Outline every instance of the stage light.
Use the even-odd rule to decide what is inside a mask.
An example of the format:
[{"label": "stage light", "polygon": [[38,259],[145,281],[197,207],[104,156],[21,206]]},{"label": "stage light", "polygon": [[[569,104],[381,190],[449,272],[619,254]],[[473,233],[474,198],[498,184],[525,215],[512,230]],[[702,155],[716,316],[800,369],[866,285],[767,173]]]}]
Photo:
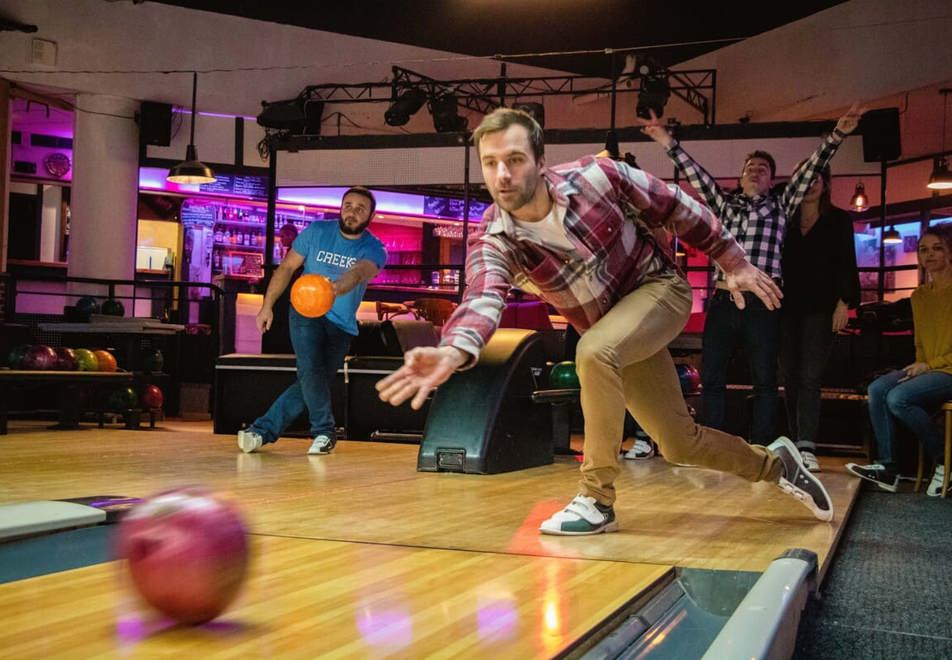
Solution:
[{"label": "stage light", "polygon": [[465,131],[468,125],[468,119],[458,115],[457,106],[457,97],[453,94],[449,93],[445,93],[433,97],[430,101],[429,107],[432,117],[435,130],[439,133],[459,132]]},{"label": "stage light", "polygon": [[402,126],[406,124],[412,115],[419,111],[426,101],[426,95],[425,91],[415,88],[411,88],[401,94],[391,102],[390,106],[385,113],[385,122],[391,126]]},{"label": "stage light", "polygon": [[650,60],[646,60],[638,66],[637,72],[640,78],[640,89],[637,102],[636,111],[637,116],[646,119],[650,119],[650,111],[654,112],[655,116],[662,117],[664,109],[670,95],[670,88],[665,70]]}]

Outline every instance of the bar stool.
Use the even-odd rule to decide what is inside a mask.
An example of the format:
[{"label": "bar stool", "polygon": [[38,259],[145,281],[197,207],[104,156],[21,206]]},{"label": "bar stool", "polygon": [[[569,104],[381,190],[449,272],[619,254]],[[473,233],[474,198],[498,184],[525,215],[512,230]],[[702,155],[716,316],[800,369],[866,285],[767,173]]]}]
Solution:
[{"label": "bar stool", "polygon": [[[952,467],[952,401],[946,401],[941,408],[944,414],[944,471],[945,471],[941,493],[941,497],[945,498],[948,494],[950,478],[950,467]],[[918,492],[923,478],[924,466],[925,461],[923,449],[920,442],[918,449],[918,468],[914,491]]]}]

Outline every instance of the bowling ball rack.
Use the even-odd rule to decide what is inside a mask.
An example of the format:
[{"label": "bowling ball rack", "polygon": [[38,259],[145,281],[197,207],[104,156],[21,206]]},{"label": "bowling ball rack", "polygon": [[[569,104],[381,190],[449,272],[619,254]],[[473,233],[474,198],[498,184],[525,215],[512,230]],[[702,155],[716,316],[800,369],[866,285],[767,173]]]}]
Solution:
[{"label": "bowling ball rack", "polygon": [[[13,390],[23,390],[46,387],[55,392],[55,401],[51,407],[58,411],[59,422],[50,428],[57,430],[74,430],[79,428],[85,413],[92,413],[99,428],[103,428],[110,416],[122,419],[126,428],[139,428],[143,412],[149,413],[149,426],[154,429],[159,410],[143,410],[139,408],[129,408],[111,411],[105,409],[101,403],[104,393],[117,387],[135,387],[141,382],[138,374],[127,372],[91,372],[35,371],[0,369],[0,435],[7,434]],[[86,395],[88,403],[84,403],[80,392]]]}]

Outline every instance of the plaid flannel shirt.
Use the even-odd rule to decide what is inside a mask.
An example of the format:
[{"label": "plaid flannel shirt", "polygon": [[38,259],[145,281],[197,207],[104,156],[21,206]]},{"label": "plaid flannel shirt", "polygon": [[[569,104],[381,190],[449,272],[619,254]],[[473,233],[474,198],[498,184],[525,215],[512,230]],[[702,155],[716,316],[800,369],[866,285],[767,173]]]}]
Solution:
[{"label": "plaid flannel shirt", "polygon": [[575,248],[571,253],[554,250],[532,240],[517,238],[512,218],[494,204],[487,209],[480,224],[468,240],[466,291],[458,308],[443,327],[441,345],[452,345],[476,358],[497,327],[512,284],[545,299],[582,333],[648,277],[675,271],[675,266],[652,237],[652,229],[667,227],[688,243],[707,254],[724,268],[731,271],[746,262],[744,252],[712,212],[680,189],[648,174],[610,159],[587,157],[575,162],[546,169],[543,177],[553,203],[565,208],[564,221],[567,236]]},{"label": "plaid flannel shirt", "polygon": [[[751,198],[740,192],[725,193],[713,177],[691,158],[677,142],[666,152],[709,206],[723,221],[725,226],[747,253],[750,262],[773,278],[781,278],[781,251],[787,218],[792,216],[804,197],[815,176],[832,158],[846,135],[835,129],[793,174],[779,193],[772,190],[765,195]],[[726,276],[720,268],[716,276],[722,282]]]}]

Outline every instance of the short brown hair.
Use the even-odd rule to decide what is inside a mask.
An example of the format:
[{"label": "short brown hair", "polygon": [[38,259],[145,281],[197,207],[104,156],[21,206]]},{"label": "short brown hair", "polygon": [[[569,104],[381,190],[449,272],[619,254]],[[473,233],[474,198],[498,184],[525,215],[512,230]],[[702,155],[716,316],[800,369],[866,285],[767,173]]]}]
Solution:
[{"label": "short brown hair", "polygon": [[504,107],[500,107],[485,116],[473,133],[472,139],[478,153],[480,140],[487,134],[505,130],[514,124],[522,126],[527,130],[530,144],[535,160],[539,161],[544,155],[544,146],[543,131],[541,127],[531,115],[523,111]]},{"label": "short brown hair", "polygon": [[775,161],[771,154],[765,151],[759,150],[755,150],[746,156],[742,169],[742,173],[747,164],[754,158],[758,158],[764,160],[768,163],[771,173],[771,178],[775,178],[776,174],[776,166]]}]

